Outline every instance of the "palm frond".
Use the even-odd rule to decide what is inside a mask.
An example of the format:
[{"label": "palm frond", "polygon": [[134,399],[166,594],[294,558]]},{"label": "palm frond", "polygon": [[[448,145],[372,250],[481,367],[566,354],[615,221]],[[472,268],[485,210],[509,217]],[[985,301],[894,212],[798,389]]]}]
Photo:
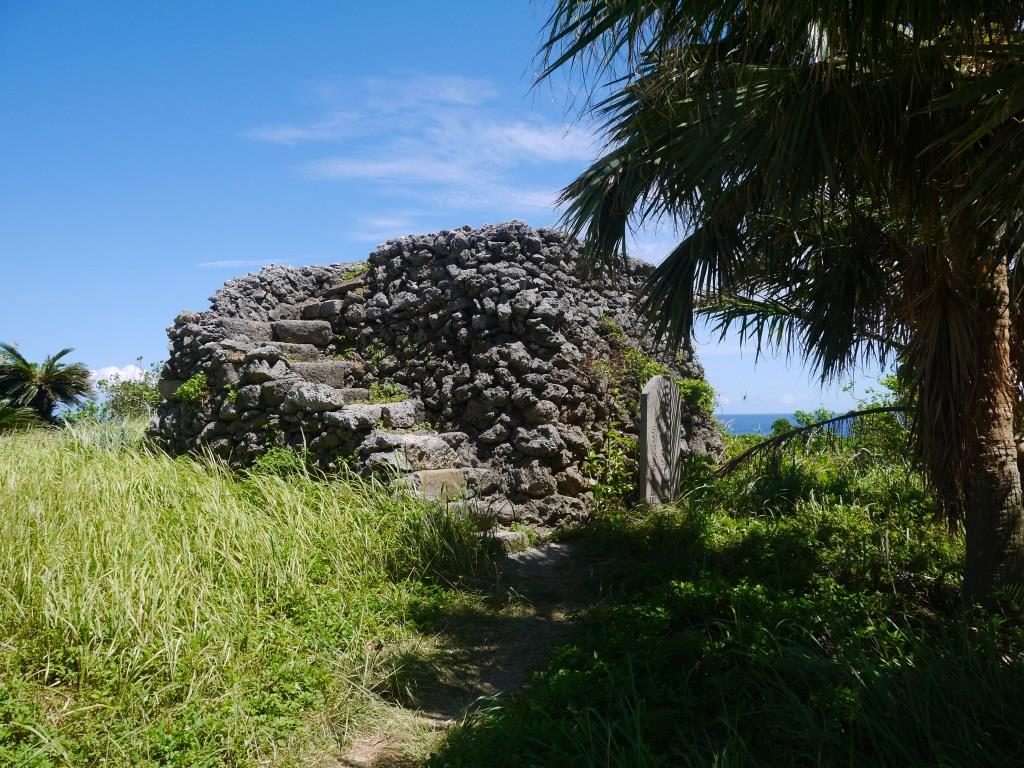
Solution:
[{"label": "palm frond", "polygon": [[716,474],[721,475],[729,474],[758,456],[773,452],[797,439],[805,439],[809,436],[827,430],[834,434],[845,430],[857,419],[882,414],[908,414],[911,410],[904,406],[881,406],[865,409],[852,411],[807,425],[797,427],[757,443],[731,459],[716,470]]}]

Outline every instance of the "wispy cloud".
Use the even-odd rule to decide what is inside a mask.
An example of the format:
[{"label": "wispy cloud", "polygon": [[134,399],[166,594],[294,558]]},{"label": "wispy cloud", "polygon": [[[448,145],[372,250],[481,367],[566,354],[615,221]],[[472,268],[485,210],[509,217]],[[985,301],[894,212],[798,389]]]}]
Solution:
[{"label": "wispy cloud", "polygon": [[407,214],[405,215],[375,216],[360,216],[356,226],[347,233],[348,240],[378,244],[411,231],[419,224],[419,214]]},{"label": "wispy cloud", "polygon": [[290,263],[268,260],[247,260],[229,259],[227,260],[220,260],[199,262],[197,266],[202,269],[222,269],[231,268],[260,267],[275,264],[289,267]]},{"label": "wispy cloud", "polygon": [[322,141],[337,141],[358,131],[358,115],[346,112],[335,112],[321,120],[305,124],[262,126],[251,129],[245,132],[246,137],[256,141],[285,145],[292,145],[305,142]]},{"label": "wispy cloud", "polygon": [[552,218],[559,187],[573,177],[597,149],[596,135],[582,126],[541,116],[520,105],[503,100],[494,82],[455,75],[401,73],[397,76],[372,78],[357,82],[326,82],[316,89],[327,113],[304,123],[260,126],[245,133],[249,139],[278,144],[337,144],[336,151],[307,159],[298,166],[302,175],[313,180],[362,184],[380,197],[401,199],[435,210],[492,210],[504,216],[535,216],[542,211],[544,224]]}]

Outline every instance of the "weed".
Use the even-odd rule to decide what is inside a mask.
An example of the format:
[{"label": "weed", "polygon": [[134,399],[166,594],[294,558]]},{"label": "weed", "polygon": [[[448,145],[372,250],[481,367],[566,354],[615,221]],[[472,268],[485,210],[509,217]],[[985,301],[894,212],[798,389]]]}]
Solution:
[{"label": "weed", "polygon": [[275,446],[268,449],[264,454],[257,458],[250,469],[251,474],[273,475],[280,477],[287,477],[298,475],[307,474],[310,461],[310,457],[306,451],[298,451]]},{"label": "weed", "polygon": [[342,274],[342,281],[352,280],[364,276],[369,270],[370,266],[368,262],[361,262],[348,267]]},{"label": "weed", "polygon": [[582,466],[583,474],[595,482],[593,490],[595,500],[602,505],[623,503],[633,495],[637,484],[637,443],[635,438],[622,432],[619,424],[613,422],[605,429],[602,445],[590,449]]},{"label": "weed", "polygon": [[401,386],[393,382],[373,382],[369,388],[369,402],[372,404],[383,404],[397,402],[407,399],[408,396]]},{"label": "weed", "polygon": [[207,379],[204,373],[196,373],[178,387],[173,396],[175,400],[185,403],[195,403],[206,399],[209,395],[209,391]]}]

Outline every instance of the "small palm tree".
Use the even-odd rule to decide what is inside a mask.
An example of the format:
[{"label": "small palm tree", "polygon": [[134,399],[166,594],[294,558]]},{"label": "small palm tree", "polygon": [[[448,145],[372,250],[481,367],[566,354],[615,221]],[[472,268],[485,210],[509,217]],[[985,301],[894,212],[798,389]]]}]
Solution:
[{"label": "small palm tree", "polygon": [[14,404],[8,400],[0,399],[0,433],[32,425],[38,421],[38,416],[31,408]]},{"label": "small palm tree", "polygon": [[0,343],[0,399],[6,400],[17,406],[29,408],[40,418],[51,423],[55,421],[55,411],[59,405],[74,405],[93,394],[88,367],[81,363],[64,363],[60,361],[73,350],[66,348],[38,363],[29,362],[13,345]]}]

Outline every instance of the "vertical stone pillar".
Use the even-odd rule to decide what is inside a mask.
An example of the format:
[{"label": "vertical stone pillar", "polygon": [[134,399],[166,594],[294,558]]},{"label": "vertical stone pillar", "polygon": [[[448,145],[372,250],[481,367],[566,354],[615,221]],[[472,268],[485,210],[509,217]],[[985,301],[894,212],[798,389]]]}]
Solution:
[{"label": "vertical stone pillar", "polygon": [[642,390],[640,401],[639,450],[641,497],[645,503],[655,505],[669,502],[677,498],[680,489],[681,471],[680,461],[685,444],[682,428],[684,406],[678,387],[671,376],[661,375],[651,379]]}]

